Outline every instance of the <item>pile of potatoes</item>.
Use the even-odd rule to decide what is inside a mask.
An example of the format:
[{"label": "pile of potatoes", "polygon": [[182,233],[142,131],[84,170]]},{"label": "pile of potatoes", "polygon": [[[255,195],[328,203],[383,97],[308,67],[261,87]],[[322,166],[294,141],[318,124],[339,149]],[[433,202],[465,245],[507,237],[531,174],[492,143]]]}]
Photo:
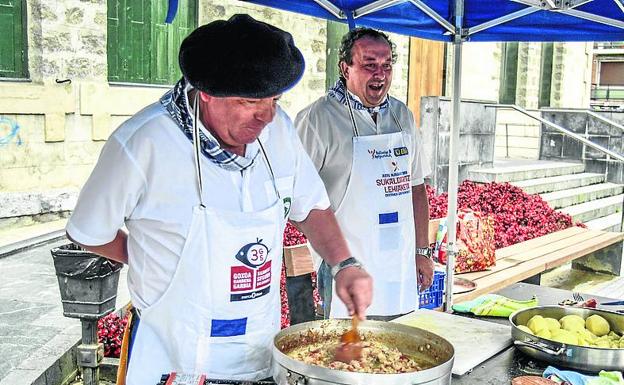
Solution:
[{"label": "pile of potatoes", "polygon": [[567,315],[558,320],[554,318],[544,317],[540,315],[535,315],[528,321],[526,325],[516,325],[520,330],[539,337],[561,343],[582,346],[617,349],[624,349],[624,337],[612,331],[607,320],[599,315],[595,314],[584,319],[580,316],[576,315]]}]

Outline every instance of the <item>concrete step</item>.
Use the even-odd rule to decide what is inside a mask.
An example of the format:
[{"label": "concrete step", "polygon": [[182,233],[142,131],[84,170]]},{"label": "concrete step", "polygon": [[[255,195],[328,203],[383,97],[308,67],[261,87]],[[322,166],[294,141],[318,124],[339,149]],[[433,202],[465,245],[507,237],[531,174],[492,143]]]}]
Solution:
[{"label": "concrete step", "polygon": [[490,182],[511,182],[530,179],[551,177],[560,175],[582,173],[584,170],[584,165],[580,163],[575,163],[548,161],[532,161],[534,162],[523,164],[515,164],[512,162],[502,163],[496,162],[492,168],[475,169],[468,172],[468,179],[477,182],[487,183]]},{"label": "concrete step", "polygon": [[588,173],[579,173],[577,174],[561,175],[552,177],[540,178],[511,182],[511,184],[521,188],[524,191],[529,194],[538,194],[590,185],[604,182],[604,174]]},{"label": "concrete step", "polygon": [[571,215],[574,221],[587,222],[600,217],[608,216],[617,212],[621,212],[622,206],[624,199],[624,194],[603,198],[560,209],[558,211]]},{"label": "concrete step", "polygon": [[624,186],[622,185],[610,183],[599,183],[601,184],[596,184],[569,189],[556,191],[548,193],[540,194],[542,198],[549,203],[552,208],[560,208],[580,204],[585,202],[592,201],[602,198],[622,194],[624,191]]},{"label": "concrete step", "polygon": [[621,230],[622,218],[622,212],[616,212],[616,213],[603,217],[591,220],[585,223],[589,229],[613,232],[619,232],[623,230]]}]

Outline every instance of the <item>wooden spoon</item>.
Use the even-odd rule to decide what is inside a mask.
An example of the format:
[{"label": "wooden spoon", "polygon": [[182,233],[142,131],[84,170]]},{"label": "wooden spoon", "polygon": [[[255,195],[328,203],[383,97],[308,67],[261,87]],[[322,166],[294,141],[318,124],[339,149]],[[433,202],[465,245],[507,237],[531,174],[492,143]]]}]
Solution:
[{"label": "wooden spoon", "polygon": [[335,360],[343,362],[347,364],[354,360],[360,360],[362,351],[361,340],[357,331],[358,319],[356,315],[353,315],[352,320],[352,328],[341,335],[341,344],[336,349],[334,356]]}]

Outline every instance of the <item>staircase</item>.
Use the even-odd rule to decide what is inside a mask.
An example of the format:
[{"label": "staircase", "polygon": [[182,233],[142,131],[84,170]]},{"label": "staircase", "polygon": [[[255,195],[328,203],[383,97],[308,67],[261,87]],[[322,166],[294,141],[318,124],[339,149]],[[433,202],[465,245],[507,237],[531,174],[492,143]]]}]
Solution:
[{"label": "staircase", "polygon": [[510,160],[508,161],[496,161],[493,167],[489,168],[474,169],[468,173],[468,179],[477,182],[508,182],[521,188],[529,194],[538,194],[555,209],[568,214],[572,216],[573,220],[585,223],[589,229],[616,232],[622,232],[622,205],[624,201],[624,185],[606,182],[604,174],[589,173],[585,172],[583,164],[541,160],[537,161]]}]

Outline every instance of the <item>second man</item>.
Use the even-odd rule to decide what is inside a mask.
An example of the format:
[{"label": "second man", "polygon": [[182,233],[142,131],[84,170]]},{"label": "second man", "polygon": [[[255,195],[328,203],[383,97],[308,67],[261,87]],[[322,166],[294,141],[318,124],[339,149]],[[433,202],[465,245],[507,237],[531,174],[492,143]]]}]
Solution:
[{"label": "second man", "polygon": [[[418,306],[418,286],[424,290],[432,284],[433,267],[428,246],[428,202],[423,178],[431,172],[421,148],[421,141],[411,112],[404,103],[388,95],[392,79],[393,65],[396,59],[395,47],[386,34],[367,28],[356,28],[343,37],[339,53],[340,78],[326,94],[299,113],[295,122],[304,147],[313,161],[327,189],[331,204],[353,254],[358,256],[374,279],[373,303],[369,309],[370,318],[386,319],[415,310]],[[330,267],[322,263],[319,272],[319,287],[323,298],[325,318],[348,317],[348,311],[342,303],[330,300],[336,296]]]}]

